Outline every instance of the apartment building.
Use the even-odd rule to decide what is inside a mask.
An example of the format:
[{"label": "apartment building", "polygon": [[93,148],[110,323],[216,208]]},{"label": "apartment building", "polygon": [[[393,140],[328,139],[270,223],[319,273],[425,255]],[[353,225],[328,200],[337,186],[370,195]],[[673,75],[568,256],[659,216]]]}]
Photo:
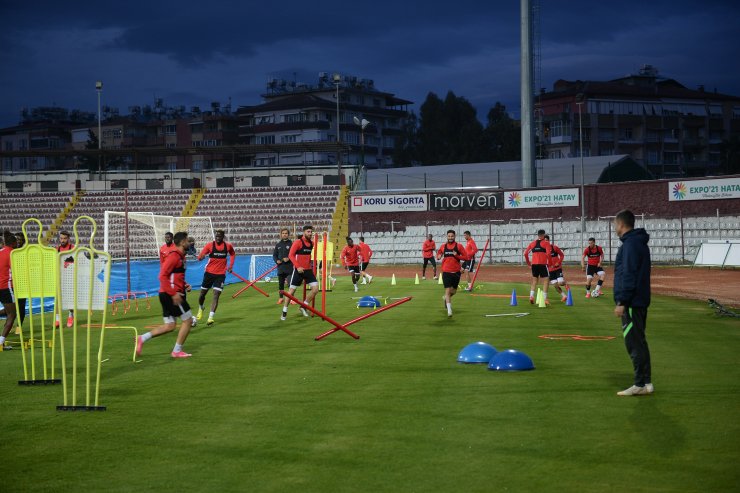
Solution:
[{"label": "apartment building", "polygon": [[609,81],[574,81],[558,80],[550,92],[542,91],[535,99],[541,146],[539,153],[544,159],[580,156],[581,143],[578,136],[583,136],[582,148],[584,156],[598,156],[627,154],[658,177],[689,176],[703,176],[720,172],[722,142],[740,134],[740,97],[722,94],[714,90],[708,91],[703,87],[691,90],[675,80],[661,77],[653,66],[646,65],[636,74]]},{"label": "apartment building", "polygon": [[[365,165],[372,168],[389,167],[393,165],[392,153],[403,122],[408,115],[408,107],[413,102],[401,99],[390,93],[379,91],[372,80],[321,72],[316,85],[300,84],[279,79],[268,80],[266,93],[262,95],[264,102],[258,105],[240,107],[237,113],[244,121],[239,127],[239,137],[243,144],[275,145],[274,152],[262,152],[254,156],[250,164],[255,166],[304,165],[336,165],[338,157],[343,165]],[[330,152],[302,151],[296,148],[284,153],[279,145],[307,142],[337,142],[350,145],[350,152],[340,156]]]}]

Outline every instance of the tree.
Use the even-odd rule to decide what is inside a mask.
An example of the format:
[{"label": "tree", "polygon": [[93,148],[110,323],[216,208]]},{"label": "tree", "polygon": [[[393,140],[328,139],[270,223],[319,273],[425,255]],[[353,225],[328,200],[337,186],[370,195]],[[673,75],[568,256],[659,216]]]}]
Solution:
[{"label": "tree", "polygon": [[415,113],[411,112],[408,117],[402,120],[401,127],[401,132],[395,142],[393,154],[393,161],[396,167],[413,165],[417,160],[418,134],[418,121]]},{"label": "tree", "polygon": [[430,92],[420,109],[417,156],[419,161],[425,165],[462,163],[477,162],[485,159],[485,142],[483,128],[476,115],[476,110],[465,98],[457,96],[450,90],[443,102],[436,94]]},{"label": "tree", "polygon": [[[79,163],[78,168],[83,169],[87,169],[91,173],[98,171],[98,157],[90,154],[85,154],[77,157]],[[85,145],[85,150],[98,150],[98,139],[95,133],[90,128],[88,131],[88,139]]]},{"label": "tree", "polygon": [[487,125],[485,129],[485,136],[488,149],[488,159],[494,161],[517,161],[521,159],[521,136],[520,125],[509,116],[504,105],[500,102],[496,102],[495,106],[489,110],[487,117]]}]

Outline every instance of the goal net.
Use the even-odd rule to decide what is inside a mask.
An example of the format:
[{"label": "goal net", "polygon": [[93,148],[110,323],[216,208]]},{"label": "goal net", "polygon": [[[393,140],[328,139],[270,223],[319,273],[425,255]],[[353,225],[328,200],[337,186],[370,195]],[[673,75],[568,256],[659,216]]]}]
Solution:
[{"label": "goal net", "polygon": [[[215,240],[212,224],[210,217],[179,217],[160,215],[156,215],[150,212],[128,212],[128,254],[130,259],[158,258],[160,246],[164,243],[164,233],[169,232],[176,233],[185,230],[195,241],[195,247],[198,251],[207,243]],[[104,218],[104,250],[109,253],[114,260],[126,258],[126,213],[116,211],[105,211]]]}]

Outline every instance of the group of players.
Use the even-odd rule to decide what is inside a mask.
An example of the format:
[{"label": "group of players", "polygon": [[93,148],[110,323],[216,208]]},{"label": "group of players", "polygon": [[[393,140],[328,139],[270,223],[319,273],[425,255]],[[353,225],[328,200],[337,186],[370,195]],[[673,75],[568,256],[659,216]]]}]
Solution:
[{"label": "group of players", "polygon": [[[537,233],[538,238],[530,243],[524,251],[523,255],[527,265],[531,267],[532,277],[530,292],[530,303],[535,304],[535,292],[540,279],[544,279],[542,291],[546,306],[550,304],[548,297],[548,289],[550,285],[554,286],[560,296],[562,302],[566,302],[569,288],[563,274],[562,263],[565,256],[564,252],[552,242],[544,230],[540,229]],[[604,255],[603,248],[597,245],[595,239],[591,236],[581,258],[581,267],[586,273],[586,298],[596,298],[602,294],[602,288],[605,278],[605,272],[602,266]],[[472,289],[470,274],[475,271],[476,260],[475,255],[478,249],[470,231],[465,231],[464,236],[467,244],[463,248],[465,260],[462,254],[458,255],[459,269],[461,273],[465,273],[467,282],[466,291]],[[429,234],[422,245],[422,279],[426,279],[426,273],[427,265],[431,264],[433,271],[433,278],[437,280],[437,270],[435,258],[436,252],[436,260],[442,258],[436,250],[436,245],[433,239],[433,235]],[[443,273],[455,271],[456,267],[448,261],[447,272],[443,267]],[[447,232],[448,240],[445,248],[452,248],[450,234],[455,232],[451,230]],[[593,280],[597,278],[595,289],[591,290]],[[448,315],[451,315],[451,309],[448,309]],[[443,255],[445,259],[450,255]]]}]

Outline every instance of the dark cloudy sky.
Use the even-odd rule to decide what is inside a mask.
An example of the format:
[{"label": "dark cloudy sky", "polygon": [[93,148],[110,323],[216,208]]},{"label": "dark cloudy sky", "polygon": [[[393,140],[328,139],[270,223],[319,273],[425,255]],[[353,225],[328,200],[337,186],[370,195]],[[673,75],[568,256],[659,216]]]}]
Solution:
[{"label": "dark cloudy sky", "polygon": [[[155,97],[164,99],[165,104],[208,107],[211,101],[227,102],[230,97],[234,106],[257,104],[268,77],[297,78],[298,82],[316,83],[318,71],[337,72],[375,80],[377,88],[414,101],[416,112],[430,90],[443,97],[449,89],[476,105],[481,119],[496,101],[502,101],[515,116],[519,115],[519,1],[374,0],[370,2],[282,0],[278,2],[163,0],[90,1],[0,0],[0,127],[17,123],[20,108],[53,105],[96,112],[95,80],[104,81],[103,104],[119,107],[124,113],[129,105],[152,104]],[[694,88],[703,83],[708,89],[740,96],[740,65],[736,51],[740,45],[740,2],[733,0],[625,0],[621,1],[569,0],[541,0],[541,86],[550,89],[557,78],[607,80],[633,73],[644,63],[655,65],[661,74]]]}]

